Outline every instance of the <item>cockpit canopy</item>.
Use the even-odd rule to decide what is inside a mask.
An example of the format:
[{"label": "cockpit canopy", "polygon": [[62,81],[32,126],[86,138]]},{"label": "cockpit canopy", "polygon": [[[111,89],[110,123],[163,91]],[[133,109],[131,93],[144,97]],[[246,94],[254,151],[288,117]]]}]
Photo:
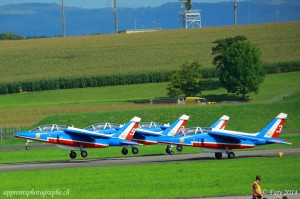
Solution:
[{"label": "cockpit canopy", "polygon": [[112,123],[96,123],[98,124],[94,124],[89,126],[85,128],[85,130],[92,131],[102,130],[107,129],[117,129],[121,127],[121,125],[120,124]]},{"label": "cockpit canopy", "polygon": [[67,125],[63,125],[51,124],[45,124],[47,125],[38,126],[31,130],[29,131],[32,132],[43,132],[56,131],[63,130],[63,129],[68,127]]},{"label": "cockpit canopy", "polygon": [[193,127],[189,128],[185,128],[177,134],[175,135],[178,136],[176,135],[181,136],[186,136],[198,134],[207,133],[209,131],[211,131],[211,128],[207,127]]},{"label": "cockpit canopy", "polygon": [[153,128],[165,126],[169,126],[163,123],[153,122],[142,122],[139,124],[139,128],[142,129],[149,128]]}]

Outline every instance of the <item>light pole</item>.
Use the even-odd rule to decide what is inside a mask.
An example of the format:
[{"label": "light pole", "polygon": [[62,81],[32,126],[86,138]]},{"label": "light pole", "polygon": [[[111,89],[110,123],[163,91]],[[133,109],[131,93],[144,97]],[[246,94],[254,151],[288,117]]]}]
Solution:
[{"label": "light pole", "polygon": [[62,22],[63,36],[64,38],[66,35],[65,24],[65,20],[64,5],[64,0],[62,0]]},{"label": "light pole", "polygon": [[237,24],[237,0],[234,0],[234,26],[238,25]]},{"label": "light pole", "polygon": [[118,24],[117,9],[117,2],[118,1],[114,0],[114,6],[113,4],[114,9],[113,7],[114,11],[115,26],[115,34],[119,33],[118,32]]}]

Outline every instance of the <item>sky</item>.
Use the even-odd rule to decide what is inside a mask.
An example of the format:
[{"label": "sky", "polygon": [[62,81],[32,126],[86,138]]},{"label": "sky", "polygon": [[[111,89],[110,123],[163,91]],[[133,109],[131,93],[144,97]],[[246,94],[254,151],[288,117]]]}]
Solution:
[{"label": "sky", "polygon": [[[179,0],[117,0],[118,7],[128,7],[132,8],[139,7],[152,7],[159,6],[166,3],[171,2],[179,2]],[[85,8],[95,8],[112,7],[112,4],[113,0],[64,0],[65,7],[66,6],[78,7]],[[24,3],[54,3],[61,4],[62,0],[0,0],[0,6],[3,5],[15,4]],[[233,3],[233,0],[194,0],[192,1],[197,3],[212,2],[217,2],[232,1]]]}]

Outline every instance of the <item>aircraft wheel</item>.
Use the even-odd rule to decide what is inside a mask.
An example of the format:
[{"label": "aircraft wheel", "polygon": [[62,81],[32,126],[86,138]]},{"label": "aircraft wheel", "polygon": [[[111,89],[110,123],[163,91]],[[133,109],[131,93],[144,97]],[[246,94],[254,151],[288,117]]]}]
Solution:
[{"label": "aircraft wheel", "polygon": [[166,151],[169,155],[173,155],[174,153],[171,147],[167,147],[166,150]]},{"label": "aircraft wheel", "polygon": [[176,147],[177,151],[181,152],[183,149],[184,148],[180,145],[177,145]]},{"label": "aircraft wheel", "polygon": [[138,148],[134,147],[132,149],[132,153],[134,154],[138,154],[139,150],[138,152]]},{"label": "aircraft wheel", "polygon": [[122,148],[122,151],[121,151],[123,155],[127,155],[128,153],[128,149],[126,148]]},{"label": "aircraft wheel", "polygon": [[215,155],[216,159],[221,159],[222,157],[222,153],[218,152],[216,152]]},{"label": "aircraft wheel", "polygon": [[235,158],[235,154],[233,152],[229,152],[228,154],[228,158],[231,159]]},{"label": "aircraft wheel", "polygon": [[27,150],[31,149],[30,148],[30,146],[26,145],[25,148]]},{"label": "aircraft wheel", "polygon": [[86,158],[88,154],[86,151],[81,151],[81,157]]},{"label": "aircraft wheel", "polygon": [[72,151],[70,153],[70,157],[71,159],[75,159],[77,155],[76,152]]},{"label": "aircraft wheel", "polygon": [[166,149],[166,153],[170,154],[170,153],[172,150],[172,148],[168,147]]}]

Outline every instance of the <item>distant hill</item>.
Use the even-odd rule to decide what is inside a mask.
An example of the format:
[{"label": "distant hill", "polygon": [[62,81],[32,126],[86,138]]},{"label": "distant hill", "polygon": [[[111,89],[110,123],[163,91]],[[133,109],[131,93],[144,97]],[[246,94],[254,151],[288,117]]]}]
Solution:
[{"label": "distant hill", "polygon": [[[61,10],[61,6],[57,4],[50,4],[32,3],[30,4],[18,4],[14,5],[0,6],[0,34],[6,32],[12,32],[26,37],[47,36],[57,36],[62,34]],[[182,28],[179,17],[179,13],[181,10],[179,3],[168,3],[158,7],[130,8],[118,8],[119,24],[119,30],[132,29],[152,28],[173,29]],[[294,0],[279,1],[261,0],[252,0],[250,1],[241,1],[238,6],[238,17],[237,21],[238,25],[245,24],[267,23],[300,20],[300,1]],[[68,36],[75,35],[97,34],[114,33],[114,21],[112,8],[92,9],[86,9],[71,7],[65,7],[66,25],[66,31]],[[221,26],[233,25],[233,2],[221,2],[219,3],[193,3],[194,9],[200,9],[202,14],[202,27]]]}]

